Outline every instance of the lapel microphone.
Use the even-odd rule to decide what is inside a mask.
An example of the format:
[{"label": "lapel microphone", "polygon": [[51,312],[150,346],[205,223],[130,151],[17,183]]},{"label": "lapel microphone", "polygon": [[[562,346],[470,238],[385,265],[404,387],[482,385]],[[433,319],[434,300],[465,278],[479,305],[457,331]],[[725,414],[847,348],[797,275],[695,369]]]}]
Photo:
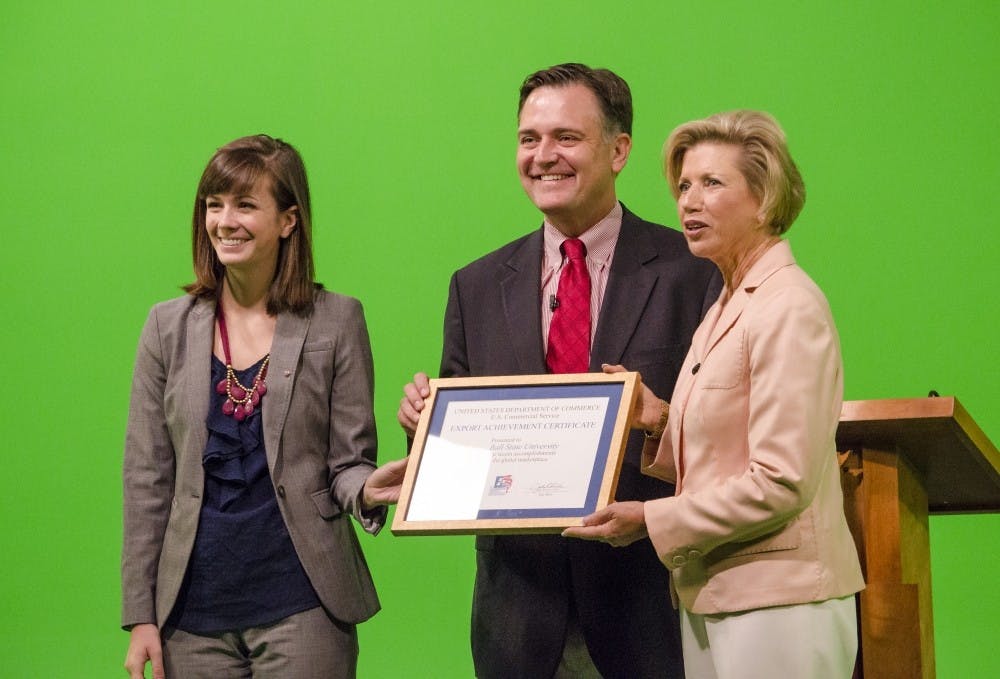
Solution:
[{"label": "lapel microphone", "polygon": [[559,306],[559,300],[555,294],[550,294],[549,299],[549,306],[551,311],[556,310]]}]

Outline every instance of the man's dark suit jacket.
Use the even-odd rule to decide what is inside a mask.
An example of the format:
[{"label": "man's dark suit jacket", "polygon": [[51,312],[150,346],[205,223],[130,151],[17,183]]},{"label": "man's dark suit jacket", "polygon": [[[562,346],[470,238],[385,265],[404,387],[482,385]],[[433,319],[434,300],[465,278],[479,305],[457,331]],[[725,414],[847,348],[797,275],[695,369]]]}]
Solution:
[{"label": "man's dark suit jacket", "polygon": [[[565,539],[557,535],[534,536],[482,536],[477,539],[477,571],[472,614],[472,648],[478,678],[552,677],[561,657],[570,607],[574,607],[594,662],[605,677],[682,677],[678,617],[672,607],[666,571],[646,538],[624,548],[613,548],[603,543]],[[661,398],[669,398],[693,333],[720,290],[721,280],[713,264],[690,255],[682,233],[643,221],[625,209],[592,347],[589,370],[599,372],[602,363],[619,364],[641,373],[643,381]],[[541,228],[464,267],[452,276],[445,322],[441,377],[546,373],[541,324],[540,289],[543,235]],[[641,432],[631,433],[617,491],[617,500],[645,500],[674,494],[672,486],[640,474]]]}]

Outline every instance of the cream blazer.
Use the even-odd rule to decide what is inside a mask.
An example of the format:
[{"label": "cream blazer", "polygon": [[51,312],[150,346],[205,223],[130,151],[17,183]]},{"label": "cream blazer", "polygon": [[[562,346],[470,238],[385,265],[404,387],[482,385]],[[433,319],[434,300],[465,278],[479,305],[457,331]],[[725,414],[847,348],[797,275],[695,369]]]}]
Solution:
[{"label": "cream blazer", "polygon": [[835,440],[843,393],[842,363],[837,332],[824,294],[796,264],[788,243],[782,240],[764,253],[726,303],[716,302],[696,332],[673,393],[667,431],[657,447],[649,443],[644,451],[643,472],[677,483],[675,496],[645,502],[645,517],[650,537],[662,563],[671,571],[676,594],[686,610],[703,615],[819,601],[852,594],[865,587],[855,546],[845,520]]}]

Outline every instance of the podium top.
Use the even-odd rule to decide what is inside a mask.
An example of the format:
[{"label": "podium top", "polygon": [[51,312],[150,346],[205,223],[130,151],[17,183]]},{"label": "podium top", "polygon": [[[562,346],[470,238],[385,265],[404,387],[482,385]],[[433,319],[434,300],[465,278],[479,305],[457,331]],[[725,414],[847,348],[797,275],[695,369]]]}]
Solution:
[{"label": "podium top", "polygon": [[924,481],[930,513],[1000,512],[1000,453],[955,397],[931,397],[911,399],[887,399],[844,402],[837,434],[838,451],[854,447],[871,448],[900,452],[910,462]]}]

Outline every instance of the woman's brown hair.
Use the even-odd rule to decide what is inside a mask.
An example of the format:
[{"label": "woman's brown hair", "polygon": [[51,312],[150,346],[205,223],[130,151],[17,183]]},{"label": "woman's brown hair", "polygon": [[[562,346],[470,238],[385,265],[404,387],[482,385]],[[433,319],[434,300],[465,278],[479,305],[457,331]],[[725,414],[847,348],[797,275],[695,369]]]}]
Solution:
[{"label": "woman's brown hair", "polygon": [[237,139],[218,149],[209,162],[199,182],[193,211],[192,228],[193,261],[196,280],[183,288],[191,295],[216,300],[224,275],[224,268],[217,256],[206,231],[206,198],[212,195],[249,192],[263,176],[269,178],[273,196],[280,211],[297,208],[298,223],[289,236],[280,241],[276,271],[268,292],[266,302],[267,312],[272,315],[287,311],[306,317],[312,312],[315,291],[319,286],[314,281],[314,268],[312,251],[310,198],[306,173],[301,156],[291,145],[279,139],[261,134]]}]

